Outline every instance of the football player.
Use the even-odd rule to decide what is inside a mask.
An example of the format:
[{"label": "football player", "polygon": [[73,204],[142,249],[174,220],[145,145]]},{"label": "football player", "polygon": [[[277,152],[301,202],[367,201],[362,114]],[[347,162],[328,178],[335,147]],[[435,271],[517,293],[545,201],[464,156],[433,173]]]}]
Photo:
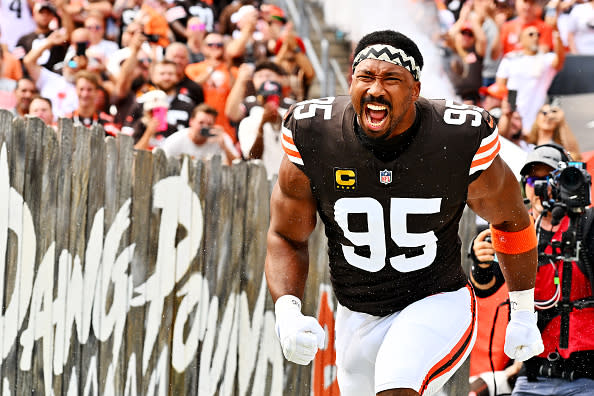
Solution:
[{"label": "football player", "polygon": [[462,364],[474,345],[476,316],[474,294],[461,267],[461,246],[457,229],[465,204],[492,224],[493,241],[510,291],[511,320],[508,326],[505,350],[511,357],[521,361],[541,352],[543,347],[534,312],[534,282],[537,262],[535,230],[523,202],[518,184],[512,172],[499,156],[498,132],[490,115],[481,108],[420,97],[420,75],[424,60],[415,42],[395,31],[377,31],[362,38],[355,50],[350,96],[302,101],[291,108],[284,120],[283,143],[285,154],[271,198],[271,213],[266,263],[267,282],[275,305],[276,329],[286,359],[306,366],[325,343],[325,332],[314,318],[302,315],[301,306],[308,270],[308,239],[316,224],[316,211],[325,224],[332,284],[339,303],[336,316],[336,361],[341,395],[363,395],[402,396],[435,394]]}]

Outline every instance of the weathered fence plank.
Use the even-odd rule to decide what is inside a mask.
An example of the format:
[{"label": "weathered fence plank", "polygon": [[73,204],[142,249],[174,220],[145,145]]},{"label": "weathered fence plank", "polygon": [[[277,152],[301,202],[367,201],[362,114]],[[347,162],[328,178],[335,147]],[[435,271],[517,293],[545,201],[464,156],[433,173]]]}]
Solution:
[{"label": "weathered fence plank", "polygon": [[[4,360],[4,327],[6,319],[4,315],[5,299],[5,276],[7,268],[6,245],[8,241],[8,223],[10,206],[9,205],[10,185],[8,163],[8,151],[5,139],[6,134],[11,134],[12,124],[12,116],[8,111],[0,110],[0,305],[2,309],[0,313],[0,359]],[[0,396],[2,395],[2,389],[4,365],[0,363]]]},{"label": "weathered fence plank", "polygon": [[56,395],[66,394],[68,387],[68,382],[64,381],[66,377],[64,373],[65,363],[68,356],[69,340],[66,339],[66,334],[71,332],[66,327],[67,286],[69,282],[68,270],[72,265],[72,259],[69,248],[70,232],[69,234],[71,198],[71,174],[72,154],[74,150],[74,131],[72,121],[67,119],[60,119],[58,125],[60,144],[60,154],[58,166],[58,193],[56,211],[56,263],[54,269],[54,283],[57,289],[57,298],[58,304],[54,304],[54,310],[52,314],[56,321],[54,356],[54,370],[55,376],[53,389]]},{"label": "weathered fence plank", "polygon": [[[94,331],[91,331],[92,325],[92,311],[96,294],[96,288],[102,274],[101,258],[103,251],[104,224],[103,219],[104,213],[103,209],[105,196],[105,146],[104,141],[105,133],[102,127],[96,125],[84,131],[90,134],[88,160],[90,165],[88,182],[87,216],[85,234],[86,246],[84,268],[85,278],[83,288],[90,296],[83,300],[88,303],[82,305],[82,316],[85,328],[89,327],[87,338],[81,349],[81,377],[84,381],[82,389],[92,389],[96,392],[100,392],[102,388],[99,374],[107,362],[100,361],[100,345]],[[101,321],[97,320],[95,324],[101,326]]]},{"label": "weathered fence plank", "polygon": [[[28,127],[31,131],[31,136],[36,145],[39,155],[33,167],[39,170],[39,178],[36,182],[36,186],[32,194],[36,196],[38,202],[33,210],[39,213],[34,220],[37,238],[35,282],[31,299],[27,343],[21,340],[21,344],[29,345],[28,343],[43,340],[33,344],[33,362],[32,366],[33,381],[32,388],[36,394],[51,394],[53,381],[53,361],[54,339],[52,320],[55,260],[55,235],[58,168],[55,163],[59,150],[56,131],[45,125],[38,119],[29,123]],[[22,362],[27,356],[21,356]]]},{"label": "weathered fence plank", "polygon": [[[83,391],[87,383],[86,368],[89,363],[82,360],[82,346],[87,340],[90,328],[89,317],[84,316],[84,308],[93,297],[92,293],[84,292],[86,280],[90,278],[93,283],[95,277],[92,271],[88,272],[84,262],[86,253],[87,242],[85,232],[87,224],[87,208],[91,151],[91,135],[86,127],[79,125],[74,128],[74,149],[71,166],[71,214],[69,232],[69,251],[73,258],[72,267],[67,295],[66,317],[67,335],[70,330],[71,335],[65,339],[70,345],[65,368],[64,379],[68,385],[68,390],[77,389],[80,395]],[[75,278],[81,274],[83,279]]]},{"label": "weathered fence plank", "polygon": [[[148,349],[145,332],[145,317],[144,306],[148,304],[147,294],[158,290],[152,290],[148,287],[140,288],[148,278],[148,269],[151,258],[148,250],[158,237],[150,227],[151,213],[151,184],[145,181],[153,180],[152,175],[153,166],[151,153],[144,151],[136,151],[134,157],[133,172],[131,224],[130,231],[130,243],[135,244],[133,259],[131,263],[130,274],[133,281],[133,299],[137,302],[131,304],[131,308],[128,314],[126,329],[126,346],[127,356],[136,360],[136,382],[131,384],[143,395],[146,391],[146,385],[143,380],[146,367],[145,358],[153,351]],[[158,289],[158,283],[151,286]]]},{"label": "weathered fence plank", "polygon": [[[17,341],[21,333],[20,329],[26,315],[26,302],[28,303],[30,296],[34,264],[23,256],[29,251],[24,242],[26,229],[23,229],[23,219],[26,212],[24,201],[11,193],[10,200],[9,223],[13,232],[8,234],[7,249],[7,265],[5,295],[5,318],[4,339],[5,345],[3,353],[5,357],[4,362],[5,369],[2,377],[7,380],[11,391],[16,394],[18,378],[22,373],[18,368],[18,346]],[[25,122],[21,119],[14,119],[11,134],[6,136],[9,150],[9,177],[12,188],[22,197],[25,189],[26,143]]]},{"label": "weathered fence plank", "polygon": [[181,274],[177,276],[179,280],[174,290],[175,296],[173,309],[175,314],[171,344],[172,365],[170,394],[196,394],[198,387],[198,357],[196,353],[199,344],[200,316],[201,309],[207,304],[200,300],[203,283],[199,275],[202,271],[204,257],[202,253],[202,247],[204,224],[202,196],[204,192],[204,163],[200,161],[192,161],[189,167],[188,184],[191,189],[190,208],[187,214],[180,213],[180,221],[182,216],[187,218],[188,222],[185,227],[189,241],[195,241],[187,244],[187,248],[178,253],[178,263],[185,253],[189,262],[188,271],[180,278]]}]

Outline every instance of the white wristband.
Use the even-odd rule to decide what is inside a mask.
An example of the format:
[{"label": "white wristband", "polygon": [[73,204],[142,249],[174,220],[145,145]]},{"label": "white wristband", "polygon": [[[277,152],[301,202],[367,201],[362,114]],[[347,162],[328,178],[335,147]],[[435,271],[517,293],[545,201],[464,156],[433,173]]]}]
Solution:
[{"label": "white wristband", "polygon": [[301,311],[301,300],[295,296],[291,295],[283,295],[276,300],[275,307],[275,314],[277,317],[281,314],[290,310],[294,310]]},{"label": "white wristband", "polygon": [[527,311],[534,312],[534,288],[531,289],[518,291],[509,291],[510,307],[510,312],[519,311]]}]

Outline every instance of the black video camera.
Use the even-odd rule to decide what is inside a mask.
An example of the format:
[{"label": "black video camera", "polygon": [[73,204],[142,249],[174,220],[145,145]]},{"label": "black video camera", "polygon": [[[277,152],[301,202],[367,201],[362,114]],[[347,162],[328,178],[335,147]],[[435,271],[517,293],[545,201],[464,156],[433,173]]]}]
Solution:
[{"label": "black video camera", "polygon": [[148,42],[152,43],[156,43],[159,41],[160,37],[158,34],[148,34],[143,32],[143,34],[146,38]]},{"label": "black video camera", "polygon": [[585,168],[585,163],[571,161],[569,162],[560,162],[559,167],[551,172],[548,180],[536,181],[534,185],[534,192],[540,198],[544,208],[552,212],[555,207],[561,207],[563,211],[576,214],[582,214],[591,202],[590,192],[591,190],[591,176]]}]

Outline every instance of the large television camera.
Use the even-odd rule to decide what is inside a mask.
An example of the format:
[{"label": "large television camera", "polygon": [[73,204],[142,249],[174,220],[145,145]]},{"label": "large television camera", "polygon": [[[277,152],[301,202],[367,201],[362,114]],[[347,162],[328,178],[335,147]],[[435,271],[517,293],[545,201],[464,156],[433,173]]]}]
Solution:
[{"label": "large television camera", "polygon": [[544,210],[551,212],[553,225],[557,225],[564,215],[582,215],[591,202],[590,192],[591,190],[591,176],[585,168],[585,163],[581,162],[569,161],[571,162],[560,162],[558,168],[552,171],[547,179],[536,181],[534,185],[534,192],[541,200]]}]

